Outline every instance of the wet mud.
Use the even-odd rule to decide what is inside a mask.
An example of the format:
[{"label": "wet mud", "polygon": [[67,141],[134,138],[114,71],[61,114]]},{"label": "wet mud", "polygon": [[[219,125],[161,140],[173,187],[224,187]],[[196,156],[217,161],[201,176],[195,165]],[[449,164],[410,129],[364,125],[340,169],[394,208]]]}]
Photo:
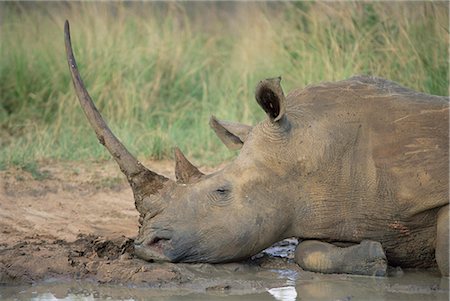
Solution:
[{"label": "wet mud", "polygon": [[25,238],[23,242],[7,247],[2,248],[0,252],[0,284],[31,284],[51,280],[64,282],[76,280],[104,284],[115,284],[156,288],[201,290],[202,291],[227,291],[232,288],[236,290],[258,290],[283,285],[285,281],[276,270],[280,269],[293,271],[298,269],[291,259],[274,257],[264,253],[245,262],[213,265],[207,264],[180,264],[147,262],[135,257],[133,253],[133,242],[131,238],[122,237],[107,239],[92,235],[80,235],[78,239],[72,242],[42,238],[38,236]]}]

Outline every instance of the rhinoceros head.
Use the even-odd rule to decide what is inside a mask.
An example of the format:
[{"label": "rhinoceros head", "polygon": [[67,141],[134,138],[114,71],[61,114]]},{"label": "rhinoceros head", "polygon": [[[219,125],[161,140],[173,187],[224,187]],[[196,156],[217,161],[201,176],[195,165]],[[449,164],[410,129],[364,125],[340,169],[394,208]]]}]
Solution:
[{"label": "rhinoceros head", "polygon": [[[222,170],[208,175],[204,174],[188,161],[178,148],[175,149],[176,166],[175,170],[176,180],[171,180],[148,169],[135,159],[112,133],[95,107],[80,77],[72,50],[68,21],[65,23],[65,40],[68,63],[77,95],[84,111],[99,140],[109,151],[127,178],[134,194],[136,208],[140,214],[140,230],[135,242],[135,251],[138,256],[146,260],[157,260],[177,262],[224,262],[242,259],[253,255],[285,236],[290,227],[289,218],[290,213],[289,204],[278,195],[279,181],[273,181],[281,174],[280,160],[277,156],[282,153],[290,130],[290,125],[285,115],[285,98],[278,78],[261,81],[256,88],[256,100],[267,114],[268,119],[253,127],[229,122],[219,121],[213,116],[209,122],[212,128],[228,148],[241,150],[237,158]],[[269,152],[268,144],[272,145]]]}]

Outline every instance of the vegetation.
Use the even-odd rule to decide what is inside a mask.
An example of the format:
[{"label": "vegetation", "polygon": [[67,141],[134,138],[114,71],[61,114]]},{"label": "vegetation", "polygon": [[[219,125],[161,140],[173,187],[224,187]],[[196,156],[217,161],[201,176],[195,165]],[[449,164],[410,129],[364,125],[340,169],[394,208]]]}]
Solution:
[{"label": "vegetation", "polygon": [[81,73],[92,97],[112,129],[128,148],[141,159],[172,158],[172,146],[177,145],[198,163],[211,165],[234,156],[218,140],[208,126],[209,115],[214,114],[219,118],[253,124],[265,118],[254,100],[254,88],[260,79],[282,75],[284,91],[318,82],[344,79],[355,74],[367,74],[385,77],[417,90],[433,94],[448,95],[448,2],[406,2],[388,3],[352,2],[330,3],[299,2],[259,3],[250,2],[126,3],[77,2],[65,3],[25,2],[0,2],[0,9],[0,166],[17,165],[25,168],[43,160],[109,160],[109,155],[97,141],[79,107],[69,75],[64,51],[63,24],[67,18],[71,24],[73,45]]}]

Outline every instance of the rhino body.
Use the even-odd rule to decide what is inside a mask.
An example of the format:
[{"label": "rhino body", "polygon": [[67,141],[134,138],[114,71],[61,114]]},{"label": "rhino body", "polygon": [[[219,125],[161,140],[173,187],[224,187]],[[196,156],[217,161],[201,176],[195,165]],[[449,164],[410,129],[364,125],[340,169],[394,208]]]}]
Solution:
[{"label": "rhino body", "polygon": [[[128,179],[133,190],[141,224],[135,247],[136,255],[146,260],[163,260],[175,262],[228,262],[248,258],[281,239],[294,236],[306,241],[300,244],[297,260],[303,268],[325,272],[359,272],[360,264],[352,261],[359,255],[363,265],[373,265],[372,261],[387,260],[392,265],[406,267],[436,267],[436,259],[443,274],[448,274],[448,210],[449,196],[448,143],[448,99],[416,92],[381,78],[358,76],[342,81],[317,85],[293,91],[285,97],[278,78],[261,81],[256,88],[256,99],[268,117],[254,127],[212,118],[209,124],[228,148],[241,149],[237,158],[222,170],[205,176],[176,149],[176,181],[165,178],[143,167],[126,149],[110,131],[93,104],[80,78],[71,47],[68,23],[66,23],[66,47],[69,65],[75,87],[82,106],[101,143],[108,149]],[[339,260],[344,269],[332,265]]]},{"label": "rhino body", "polygon": [[294,91],[288,95],[286,115],[291,125],[291,135],[283,153],[275,155],[273,166],[280,166],[279,174],[284,171],[288,187],[279,190],[278,195],[292,202],[290,208],[296,208],[293,218],[295,229],[292,234],[303,239],[317,239],[336,242],[360,242],[365,239],[381,242],[391,264],[407,267],[431,266],[435,264],[436,215],[440,208],[448,204],[448,143],[448,99],[415,92],[383,79],[371,77],[358,76],[344,81],[324,84]]}]

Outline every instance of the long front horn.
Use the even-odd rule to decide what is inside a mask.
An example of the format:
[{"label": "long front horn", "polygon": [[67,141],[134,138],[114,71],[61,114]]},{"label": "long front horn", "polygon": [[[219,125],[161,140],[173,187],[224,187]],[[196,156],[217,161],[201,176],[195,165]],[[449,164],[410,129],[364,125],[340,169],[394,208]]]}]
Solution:
[{"label": "long front horn", "polygon": [[85,87],[78,70],[71,43],[69,23],[66,19],[64,31],[65,31],[65,45],[68,63],[75,90],[82,108],[88,120],[95,132],[100,143],[105,146],[118,164],[121,170],[126,176],[135,194],[136,206],[139,211],[143,197],[149,194],[154,194],[165,185],[162,184],[169,179],[149,170],[140,163],[125,147],[111,131],[106,123],[98,111]]}]

